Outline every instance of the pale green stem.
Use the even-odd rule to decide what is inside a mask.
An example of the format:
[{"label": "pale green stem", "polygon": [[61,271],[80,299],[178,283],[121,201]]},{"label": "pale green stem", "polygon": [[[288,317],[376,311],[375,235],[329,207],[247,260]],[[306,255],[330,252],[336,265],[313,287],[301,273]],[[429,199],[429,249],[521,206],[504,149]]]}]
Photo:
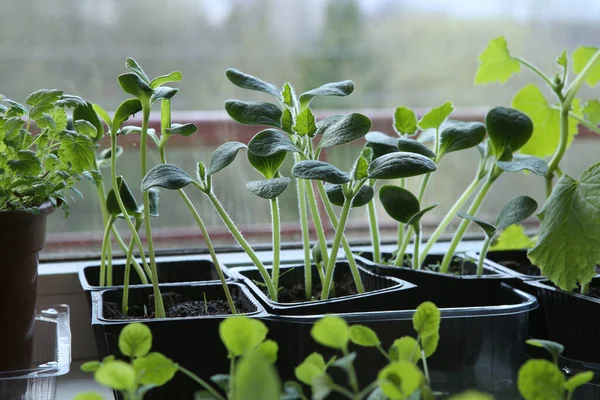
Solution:
[{"label": "pale green stem", "polygon": [[[348,377],[350,385],[354,393],[356,394],[359,392],[359,388],[358,381],[355,369],[353,364],[351,362],[348,369]],[[344,348],[343,351],[344,356],[348,356],[348,352],[347,348]]]},{"label": "pale green stem", "polygon": [[327,244],[325,236],[324,230],[319,211],[318,210],[315,194],[310,180],[305,180],[305,186],[314,226],[317,236],[322,255],[323,263],[324,265],[328,265],[329,257],[328,258]]},{"label": "pale green stem", "polygon": [[[157,319],[166,317],[163,302],[163,300],[158,287],[158,273],[156,263],[152,234],[150,208],[149,195],[149,191],[144,191],[143,194],[144,216],[144,223],[152,276],[152,280],[155,291],[155,307]],[[150,104],[143,104],[143,117],[140,138],[140,161],[142,178],[147,174],[147,135],[150,112]]]},{"label": "pale green stem", "polygon": [[[148,284],[148,279],[146,273],[151,277],[151,271],[148,269],[145,274],[144,271],[135,258],[132,258],[131,261],[135,270],[138,275],[140,279],[142,284]],[[112,236],[116,239],[117,243],[122,250],[124,254],[128,254],[128,247],[123,240],[116,229],[116,228],[113,224],[112,231]],[[129,243],[133,242],[132,238]]]},{"label": "pale green stem", "polygon": [[109,242],[110,232],[112,226],[114,222],[114,218],[110,217],[106,224],[104,231],[103,236],[101,251],[100,276],[100,281],[99,283],[101,287],[106,286],[108,282],[107,281],[106,258],[107,254],[106,253],[107,243]]},{"label": "pale green stem", "polygon": [[479,174],[478,174],[469,185],[447,213],[441,222],[429,238],[420,254],[420,259],[422,263],[428,255],[431,249],[439,239],[456,216],[456,213],[462,208],[466,201],[470,198],[482,179]]},{"label": "pale green stem", "polygon": [[[419,226],[417,229],[412,228],[415,230],[415,237],[413,255],[413,269],[418,270],[416,269],[420,269],[419,254],[419,248],[421,240],[421,230]],[[420,222],[417,223],[420,224]]]},{"label": "pale green stem", "polygon": [[379,228],[377,215],[376,206],[374,199],[371,199],[367,205],[367,210],[369,222],[369,226],[372,245],[373,250],[373,262],[379,264],[381,263],[380,238],[379,240]]},{"label": "pale green stem", "polygon": [[592,123],[579,115],[575,114],[576,113],[569,112],[569,117],[574,119],[578,121],[579,123],[583,125],[588,129],[593,132],[600,135],[600,127],[597,126]]},{"label": "pale green stem", "polygon": [[[133,258],[133,252],[135,243],[131,239],[127,255],[126,262],[124,272],[124,276],[123,295],[121,312],[126,316],[128,311],[129,286],[130,268],[131,262]],[[142,222],[141,219],[136,219],[135,228],[139,231]]]},{"label": "pale green stem", "polygon": [[312,277],[311,254],[308,221],[305,187],[305,181],[302,179],[296,179],[296,185],[298,200],[299,211],[304,254],[304,268],[305,290],[305,294],[307,301],[312,297]]},{"label": "pale green stem", "polygon": [[[449,248],[444,257],[440,268],[440,272],[447,273],[454,255],[455,250],[462,239],[471,221],[467,219],[463,219],[458,228],[451,243]],[[467,212],[470,215],[475,216],[482,203],[497,177],[492,177],[493,169],[486,181],[473,201]]]},{"label": "pale green stem", "polygon": [[272,278],[273,284],[276,289],[280,286],[278,286],[280,267],[280,244],[281,238],[279,209],[278,200],[279,199],[275,198],[270,201],[271,205],[272,223],[272,237],[273,257]]},{"label": "pale green stem", "polygon": [[[358,293],[364,293],[364,286],[352,251],[345,235],[342,235],[342,246],[349,264]],[[319,193],[325,207],[325,209],[334,229],[338,229],[339,222],[332,205],[327,196],[323,183],[318,180],[317,185]]]},{"label": "pale green stem", "polygon": [[585,295],[588,294],[589,290],[589,283],[586,283],[581,285],[581,294]]},{"label": "pale green stem", "polygon": [[479,259],[477,269],[477,276],[480,277],[483,275],[483,270],[484,260],[487,254],[489,247],[490,246],[492,237],[486,235],[486,239],[484,241],[481,252],[479,256]]},{"label": "pale green stem", "polygon": [[567,148],[569,132],[569,126],[568,122],[570,106],[567,109],[565,103],[561,104],[560,117],[560,133],[559,144],[557,149],[548,165],[548,170],[545,176],[546,182],[546,195],[547,199],[551,195],[552,189],[552,183],[556,169],[558,168],[559,164],[563,157]]},{"label": "pale green stem", "polygon": [[356,399],[361,400],[365,398],[367,396],[378,387],[378,382],[373,382],[365,388],[360,392],[356,398]]},{"label": "pale green stem", "polygon": [[[254,263],[262,276],[268,290],[269,295],[273,301],[277,301],[277,291],[274,286],[270,276],[267,270],[254,251],[245,239],[242,234],[236,226],[212,191],[205,191],[213,206],[236,240]],[[201,190],[204,191],[197,183],[193,183]]]},{"label": "pale green stem", "polygon": [[600,48],[594,54],[583,69],[575,78],[567,90],[563,104],[565,108],[570,109],[573,100],[577,94],[580,88],[588,74],[592,71],[596,62],[600,57]]},{"label": "pale green stem", "polygon": [[533,72],[539,76],[550,88],[555,89],[556,86],[548,76],[542,72],[539,68],[527,61],[519,57],[511,57],[515,60],[519,62],[530,69]]},{"label": "pale green stem", "polygon": [[421,349],[421,356],[423,364],[423,368],[426,379],[427,384],[430,385],[431,381],[429,371],[427,362],[427,358],[423,349]]},{"label": "pale green stem", "polygon": [[183,367],[179,365],[177,365],[177,369],[184,374],[196,382],[205,389],[211,393],[211,395],[215,397],[215,399],[220,400],[227,400],[221,395],[205,381],[199,377],[195,374]]},{"label": "pale green stem", "polygon": [[[106,227],[108,223],[110,216],[106,208],[106,198],[104,185],[102,181],[101,182],[95,183],[96,191],[101,211],[104,226]],[[107,249],[104,248],[104,242],[102,245],[102,253],[107,252],[108,260],[108,269],[112,270],[112,245],[109,239]],[[100,171],[97,162],[94,156],[94,170]],[[104,263],[101,262],[101,266],[100,271],[104,267]],[[36,136],[36,139],[42,136],[41,134]],[[113,232],[115,230],[113,224]],[[102,279],[100,277],[100,282]]]}]

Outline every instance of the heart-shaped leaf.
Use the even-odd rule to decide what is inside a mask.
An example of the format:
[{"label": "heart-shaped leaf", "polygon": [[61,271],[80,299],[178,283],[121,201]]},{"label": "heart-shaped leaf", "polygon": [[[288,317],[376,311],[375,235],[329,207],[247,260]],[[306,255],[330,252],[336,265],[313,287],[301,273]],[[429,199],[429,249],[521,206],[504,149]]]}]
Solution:
[{"label": "heart-shaped leaf", "polygon": [[401,135],[412,135],[416,133],[417,129],[417,119],[414,111],[406,107],[401,107],[396,108],[394,115],[393,125],[396,132]]},{"label": "heart-shaped leaf", "polygon": [[141,185],[142,190],[146,191],[154,187],[160,187],[172,190],[180,189],[188,185],[193,182],[193,179],[182,169],[172,164],[161,164],[152,168],[143,179]]},{"label": "heart-shaped leaf", "polygon": [[322,355],[317,353],[313,353],[308,356],[305,359],[299,366],[295,368],[295,375],[298,380],[304,384],[311,385],[314,378],[321,375],[325,374],[326,370],[326,364],[324,359]]},{"label": "heart-shaped leaf", "polygon": [[476,223],[485,233],[491,239],[496,233],[498,228],[495,226],[482,219],[472,215],[461,212],[458,212],[457,215],[461,218],[469,220]]},{"label": "heart-shaped leaf", "polygon": [[440,154],[444,154],[462,150],[477,146],[480,143],[485,139],[486,131],[485,125],[479,122],[467,122],[451,120],[447,120],[440,128]]},{"label": "heart-shaped leaf", "polygon": [[111,132],[116,132],[123,123],[132,115],[142,110],[142,105],[139,99],[133,98],[124,101],[117,109],[114,115],[111,128]]},{"label": "heart-shaped leaf", "polygon": [[125,92],[132,95],[141,100],[144,99],[149,99],[153,92],[153,89],[149,85],[149,83],[143,81],[137,74],[133,73],[126,73],[118,76],[118,80],[120,85]]},{"label": "heart-shaped leaf", "polygon": [[251,125],[281,127],[282,110],[274,104],[263,102],[248,102],[237,100],[227,100],[225,103],[225,108],[230,117],[240,124],[247,125]]},{"label": "heart-shaped leaf", "polygon": [[486,126],[496,159],[500,161],[507,161],[506,158],[526,144],[533,134],[533,124],[530,118],[525,114],[513,108],[501,107],[495,107],[488,112],[486,116]]},{"label": "heart-shaped leaf", "polygon": [[[94,109],[92,104],[88,102],[84,102],[85,105],[75,107],[73,110],[73,121],[82,120],[88,121],[95,127],[97,134],[92,138],[95,142],[104,136],[104,129],[99,117],[97,113]],[[110,123],[106,125],[110,127]]]},{"label": "heart-shaped leaf", "polygon": [[397,140],[397,147],[399,151],[420,154],[426,157],[431,158],[435,158],[436,154],[425,145],[422,143],[416,140],[408,138],[401,138]]},{"label": "heart-shaped leaf", "polygon": [[495,164],[503,170],[509,172],[516,172],[524,170],[530,171],[536,175],[540,176],[544,176],[547,172],[548,168],[546,161],[540,158],[533,156],[527,156],[519,154],[514,154],[512,161],[499,161]]},{"label": "heart-shaped leaf", "polygon": [[165,129],[165,133],[172,135],[190,136],[191,135],[195,133],[198,129],[196,125],[192,123],[180,124],[174,123],[176,124],[172,124],[170,128]]},{"label": "heart-shaped leaf", "polygon": [[167,75],[162,75],[155,78],[150,82],[150,87],[154,89],[166,83],[175,82],[179,82],[183,79],[182,73],[178,71],[175,71]]},{"label": "heart-shaped leaf", "polygon": [[[342,208],[345,198],[341,184],[333,184],[327,183],[325,186],[327,196],[331,203]],[[374,195],[374,192],[372,187],[365,185],[364,184],[354,198],[352,204],[352,208],[361,207],[369,203],[372,199]]]},{"label": "heart-shaped leaf", "polygon": [[280,89],[276,86],[270,83],[264,81],[251,75],[244,73],[236,69],[231,68],[226,70],[226,77],[235,85],[241,88],[257,91],[263,92],[274,96],[280,99]]},{"label": "heart-shaped leaf", "polygon": [[[122,176],[117,176],[117,182],[119,189],[120,196],[124,206],[128,214],[132,214],[139,213],[140,209],[134,196],[126,182]],[[116,194],[112,188],[108,193],[106,201],[106,208],[108,213],[114,216],[118,216],[122,213],[116,197]]]},{"label": "heart-shaped leaf", "polygon": [[372,161],[369,167],[369,178],[374,179],[395,179],[416,176],[435,171],[437,168],[436,164],[430,159],[420,154],[403,152],[394,152],[382,156]]},{"label": "heart-shaped leaf", "polygon": [[334,184],[341,184],[349,182],[351,178],[348,174],[340,170],[336,167],[329,163],[317,160],[304,160],[306,161],[301,161],[295,164],[292,170],[293,176],[303,179],[320,180]]},{"label": "heart-shaped leaf", "polygon": [[251,181],[246,184],[247,189],[251,191],[254,194],[262,198],[267,199],[273,199],[279,196],[288,186],[290,182],[290,178],[285,177],[283,178],[276,178],[267,180],[257,181]]},{"label": "heart-shaped leaf", "polygon": [[152,334],[149,327],[141,323],[133,323],[125,326],[121,331],[118,342],[119,349],[123,355],[131,357],[141,357],[146,355],[149,353],[152,346]]},{"label": "heart-shaped leaf", "polygon": [[287,155],[287,152],[281,152],[268,156],[258,156],[248,151],[247,156],[249,163],[267,179],[271,179],[276,176]]},{"label": "heart-shaped leaf", "polygon": [[354,91],[354,82],[348,80],[338,82],[328,83],[304,93],[300,95],[299,100],[301,109],[306,108],[314,97],[319,96],[346,96],[350,94]]},{"label": "heart-shaped leaf", "polygon": [[211,156],[211,157],[207,173],[208,176],[212,175],[230,165],[235,159],[237,154],[240,149],[246,148],[246,145],[240,142],[233,141],[225,143],[216,149]]},{"label": "heart-shaped leaf", "polygon": [[243,317],[227,318],[219,325],[219,332],[221,339],[231,356],[240,356],[255,349],[259,344],[265,340],[268,330],[264,323],[259,320],[241,316]]},{"label": "heart-shaped leaf", "polygon": [[248,144],[248,151],[256,155],[265,157],[282,152],[299,152],[299,150],[289,138],[278,130],[274,129],[265,129],[254,136]]},{"label": "heart-shaped leaf", "polygon": [[178,88],[173,88],[164,86],[160,86],[153,90],[152,95],[151,93],[150,103],[153,104],[157,101],[162,100],[168,100],[175,96],[179,90]]},{"label": "heart-shaped leaf", "polygon": [[554,400],[560,400],[564,398],[564,394],[565,378],[560,368],[550,361],[539,359],[530,359],[519,369],[518,380],[518,388],[521,395],[527,400],[543,399]]},{"label": "heart-shaped leaf", "polygon": [[380,188],[379,195],[380,200],[387,214],[391,216],[395,220],[406,224],[413,216],[419,212],[420,206],[418,199],[408,190],[400,187],[389,185],[385,185]]},{"label": "heart-shaped leaf", "polygon": [[360,139],[368,133],[372,125],[371,120],[367,117],[361,114],[356,113],[352,113],[343,116],[334,123],[330,125],[323,131],[321,140],[318,145],[319,148],[327,148],[336,146],[351,142]]},{"label": "heart-shaped leaf", "polygon": [[329,315],[327,315],[313,324],[311,331],[311,335],[316,342],[324,346],[329,347],[334,349],[345,350],[347,347],[350,337],[349,329],[348,325],[344,319],[340,317]]},{"label": "heart-shaped leaf", "polygon": [[538,204],[534,199],[528,196],[520,196],[510,200],[507,204],[505,204],[499,213],[496,222],[497,230],[503,230],[509,226],[520,222],[532,215],[537,210]]}]

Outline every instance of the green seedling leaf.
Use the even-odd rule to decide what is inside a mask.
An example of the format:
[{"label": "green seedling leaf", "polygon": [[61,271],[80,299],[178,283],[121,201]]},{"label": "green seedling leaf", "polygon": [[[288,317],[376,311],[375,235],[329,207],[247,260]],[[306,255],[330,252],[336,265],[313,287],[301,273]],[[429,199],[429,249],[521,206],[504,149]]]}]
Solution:
[{"label": "green seedling leaf", "polygon": [[136,374],[134,368],[130,365],[120,360],[116,360],[109,363],[103,363],[101,367],[95,372],[94,377],[97,382],[102,385],[115,390],[126,391],[132,390],[136,388]]},{"label": "green seedling leaf", "polygon": [[165,129],[165,133],[172,135],[190,136],[191,135],[195,133],[198,129],[196,125],[192,123],[188,123],[184,124],[174,124],[169,128]]},{"label": "green seedling leaf", "polygon": [[128,57],[126,60],[126,68],[131,71],[138,76],[141,80],[149,85],[150,84],[150,80],[141,67],[133,58]]},{"label": "green seedling leaf", "polygon": [[416,176],[435,171],[437,168],[436,164],[430,159],[420,154],[403,152],[394,152],[382,156],[372,161],[369,167],[368,176],[371,179],[396,179]]},{"label": "green seedling leaf", "polygon": [[103,108],[96,104],[92,104],[93,109],[97,114],[104,122],[109,129],[112,127],[112,120],[109,115]]},{"label": "green seedling leaf", "polygon": [[150,189],[149,190],[149,212],[150,216],[154,217],[158,217],[159,215],[159,210],[160,192],[158,189],[154,188]]},{"label": "green seedling leaf", "polygon": [[367,400],[388,400],[388,398],[382,391],[378,386],[377,388],[372,391],[366,399]]},{"label": "green seedling leaf", "polygon": [[397,146],[398,150],[402,152],[417,153],[429,158],[435,158],[436,154],[425,145],[422,143],[416,140],[408,138],[401,138],[397,140]]},{"label": "green seedling leaf", "polygon": [[570,392],[574,391],[577,388],[590,382],[594,377],[594,371],[587,371],[578,373],[566,381],[565,385],[565,389]]},{"label": "green seedling leaf", "polygon": [[380,345],[381,343],[376,333],[370,328],[366,326],[356,324],[358,325],[352,325],[349,329],[350,339],[354,344],[365,347],[375,347]]},{"label": "green seedling leaf", "polygon": [[[92,137],[94,141],[99,140],[104,134],[104,129],[100,120],[98,112],[94,110],[94,106],[89,102],[85,102],[84,105],[78,106],[73,109],[73,120],[84,120],[88,122],[93,125],[97,133]],[[110,117],[108,123],[107,121],[107,126],[110,127]]]},{"label": "green seedling leaf", "polygon": [[357,355],[354,351],[340,358],[335,360],[331,365],[342,369],[346,371],[346,372],[350,372]]},{"label": "green seedling leaf", "polygon": [[295,107],[295,95],[293,87],[287,82],[286,82],[283,87],[281,93],[281,97],[285,105],[291,108]]},{"label": "green seedling leaf", "polygon": [[120,85],[125,92],[132,95],[140,100],[145,99],[149,99],[153,93],[153,89],[149,86],[149,82],[146,82],[140,78],[140,76],[134,73],[126,73],[118,76],[118,80]]},{"label": "green seedling leaf", "polygon": [[[132,214],[139,213],[140,209],[134,197],[134,196],[126,182],[122,176],[117,176],[117,184],[119,188],[120,197],[126,210],[128,214]],[[106,208],[109,214],[113,216],[117,216],[122,213],[116,198],[115,192],[112,188],[108,193],[106,201]],[[135,329],[134,327],[129,329]]]},{"label": "green seedling leaf", "polygon": [[24,115],[28,112],[28,109],[20,103],[13,101],[9,99],[4,99],[0,100],[10,105],[8,109],[5,113],[5,117],[10,118],[15,117],[19,118]]},{"label": "green seedling leaf", "polygon": [[372,124],[370,119],[364,115],[357,113],[352,113],[343,116],[334,123],[328,126],[322,133],[322,138],[318,145],[318,148],[327,148],[337,146],[355,141],[365,136],[371,128]]},{"label": "green seedling leaf", "polygon": [[282,130],[290,135],[292,135],[295,133],[292,127],[294,125],[294,121],[293,116],[290,110],[286,108],[283,112],[281,122],[281,128]]},{"label": "green seedling leaf", "polygon": [[583,108],[582,112],[586,119],[594,125],[600,125],[600,100],[593,100],[588,102],[584,108]]},{"label": "green seedling leaf", "polygon": [[560,56],[557,59],[557,65],[563,68],[566,68],[568,63],[567,53],[566,49],[564,49]]},{"label": "green seedling leaf", "polygon": [[67,108],[71,108],[73,109],[77,107],[82,107],[86,105],[86,103],[81,97],[67,94],[64,94],[59,100],[55,102],[56,107]]},{"label": "green seedling leaf", "polygon": [[154,89],[151,95],[150,100],[150,104],[154,104],[156,101],[163,100],[169,100],[173,97],[179,92],[179,88],[174,88],[162,86],[155,89]]},{"label": "green seedling leaf", "polygon": [[431,110],[427,113],[419,120],[418,125],[422,130],[429,129],[438,129],[453,111],[454,109],[452,102],[448,101],[440,106]]},{"label": "green seedling leaf", "polygon": [[400,135],[414,135],[417,130],[417,120],[416,115],[413,110],[406,107],[401,106],[396,108],[394,115],[393,125],[396,132]]},{"label": "green seedling leaf", "polygon": [[166,83],[176,82],[180,82],[183,78],[182,73],[178,71],[175,71],[167,75],[162,75],[155,78],[150,82],[150,87],[154,89],[155,89],[162,85]]},{"label": "green seedling leaf", "polygon": [[272,364],[277,361],[278,351],[279,348],[277,343],[272,340],[265,340],[257,347],[257,351],[261,354]]},{"label": "green seedling leaf", "polygon": [[360,181],[368,177],[368,171],[369,163],[368,159],[360,155],[357,159],[353,167],[351,174],[353,177],[354,181]]},{"label": "green seedling leaf", "polygon": [[37,156],[35,152],[28,150],[19,150],[17,153],[16,158],[7,162],[8,167],[13,171],[18,174],[33,176],[37,176],[42,172],[41,161]]},{"label": "green seedling leaf", "polygon": [[501,210],[498,215],[496,222],[497,230],[505,230],[508,226],[519,223],[533,214],[537,210],[538,204],[534,199],[528,196],[520,196],[510,200]]},{"label": "green seedling leaf", "polygon": [[71,171],[75,173],[81,173],[92,168],[95,157],[95,148],[94,144],[90,138],[86,136],[73,133],[67,133],[61,137],[60,146],[58,152],[61,159],[71,164]]},{"label": "green seedling leaf", "polygon": [[486,221],[475,216],[471,215],[461,212],[457,212],[457,215],[461,218],[469,220],[476,223],[485,233],[488,238],[492,238],[497,232],[497,227],[491,224]]},{"label": "green seedling leaf", "polygon": [[324,400],[328,397],[331,392],[331,388],[334,384],[332,379],[328,374],[324,374],[314,378],[312,382],[311,388],[312,392],[312,400]]},{"label": "green seedling leaf", "polygon": [[234,395],[232,400],[278,400],[281,393],[281,383],[273,366],[270,361],[259,352],[252,351],[244,355],[237,366],[234,382]]},{"label": "green seedling leaf", "polygon": [[295,125],[291,128],[300,136],[305,136],[307,135],[311,137],[315,135],[317,129],[315,116],[309,108],[304,108],[297,116]]},{"label": "green seedling leaf", "polygon": [[114,355],[111,355],[104,357],[102,361],[100,362],[103,364],[109,363],[113,361],[115,361],[116,357]]},{"label": "green seedling leaf", "polygon": [[300,400],[305,399],[303,392],[302,386],[297,382],[292,381],[284,382],[284,392],[280,398],[280,400]]},{"label": "green seedling leaf", "polygon": [[297,178],[313,180],[319,180],[334,184],[343,184],[349,182],[351,179],[349,174],[340,170],[336,167],[329,163],[317,160],[305,160],[296,163],[292,169],[293,176]]},{"label": "green seedling leaf", "polygon": [[226,77],[235,85],[241,88],[251,90],[263,92],[274,96],[281,99],[280,90],[277,86],[270,83],[260,80],[260,79],[248,74],[246,74],[236,69],[231,68],[226,70]]},{"label": "green seedling leaf", "polygon": [[103,396],[97,393],[91,392],[86,392],[84,393],[80,393],[76,395],[73,399],[74,400],[104,400]]},{"label": "green seedling leaf", "polygon": [[387,214],[391,216],[395,220],[399,222],[406,223],[416,214],[420,211],[420,205],[418,199],[408,190],[400,187],[389,185],[385,185],[380,188],[379,195],[380,200]]},{"label": "green seedling leaf", "polygon": [[534,156],[526,156],[519,154],[514,154],[512,161],[499,161],[495,164],[501,169],[508,172],[517,172],[525,170],[530,171],[536,175],[540,176],[544,176],[547,172],[548,168],[546,161],[538,157]]},{"label": "green seedling leaf", "polygon": [[262,198],[267,199],[273,199],[279,196],[288,186],[290,182],[290,178],[284,177],[286,178],[277,178],[259,181],[251,181],[246,184],[246,188],[256,195]]},{"label": "green seedling leaf", "polygon": [[75,120],[74,125],[76,132],[80,134],[88,137],[92,139],[95,139],[97,135],[97,131],[94,125],[86,120]]},{"label": "green seedling leaf", "polygon": [[170,381],[178,370],[177,366],[173,361],[161,354],[156,352],[152,352],[144,356],[137,358],[132,362],[140,383],[144,385],[152,385],[158,387],[163,385]]},{"label": "green seedling leaf", "polygon": [[345,320],[339,317],[328,315],[317,321],[313,326],[311,330],[311,335],[316,342],[324,346],[336,349],[342,350],[346,349],[350,338],[349,327]]},{"label": "green seedling leaf", "polygon": [[265,129],[254,136],[248,144],[248,150],[255,155],[264,157],[273,155],[282,152],[298,152],[300,151],[286,135],[275,129]]},{"label": "green seedling leaf", "polygon": [[50,112],[54,107],[54,103],[62,97],[63,93],[61,90],[53,89],[41,89],[34,92],[29,95],[26,100],[26,104],[30,105],[32,107],[29,111],[29,117],[37,121],[38,119],[42,118],[43,114]]},{"label": "green seedling leaf", "polygon": [[207,173],[208,177],[223,169],[232,163],[235,159],[239,150],[247,147],[246,145],[240,142],[232,141],[234,142],[227,142],[220,146],[212,153]]},{"label": "green seedling leaf", "polygon": [[427,207],[423,209],[422,209],[411,217],[407,223],[409,225],[413,226],[416,232],[420,231],[420,221],[424,214],[425,214],[438,206],[437,202],[436,204]]},{"label": "green seedling leaf", "polygon": [[449,398],[449,400],[494,400],[494,397],[488,394],[473,390],[467,390],[467,391],[454,395]]},{"label": "green seedling leaf", "polygon": [[142,110],[142,105],[139,99],[127,99],[118,107],[113,119],[111,129],[112,132],[116,132],[123,123],[132,115]]},{"label": "green seedling leaf", "polygon": [[439,333],[439,329],[441,320],[441,314],[436,305],[431,302],[427,301],[419,305],[413,317],[413,326],[415,330],[422,338],[434,334]]},{"label": "green seedling leaf", "polygon": [[[333,204],[342,208],[345,198],[342,186],[338,184],[334,184],[326,183],[325,188],[328,198],[331,202]],[[361,207],[369,203],[372,199],[374,195],[373,188],[367,185],[363,185],[359,191],[355,196],[352,203],[353,208]]]},{"label": "green seedling leaf", "polygon": [[268,330],[264,324],[260,320],[243,317],[234,317],[225,319],[219,326],[219,332],[221,339],[231,356],[240,356],[250,351],[255,349],[265,340]]},{"label": "green seedling leaf", "polygon": [[367,141],[367,146],[372,149],[373,153],[372,159],[375,159],[383,155],[390,153],[399,151],[398,146],[397,139],[389,136],[381,132],[375,131],[371,131],[364,137]]},{"label": "green seedling leaf", "polygon": [[225,103],[225,109],[232,119],[241,124],[246,125],[258,126],[265,125],[263,126],[281,127],[282,110],[274,104],[262,102],[248,102],[237,100],[227,100]]},{"label": "green seedling leaf", "polygon": [[298,380],[303,383],[308,385],[312,385],[314,378],[325,374],[326,369],[326,365],[323,356],[317,353],[312,353],[297,367],[295,369],[295,375]]},{"label": "green seedling leaf", "polygon": [[564,352],[564,346],[559,343],[553,341],[537,339],[531,339],[526,341],[527,344],[537,347],[541,348],[545,348],[552,356],[554,360],[558,360],[559,355]]},{"label": "green seedling leaf", "polygon": [[395,362],[402,361],[408,361],[416,364],[420,360],[421,356],[421,348],[417,340],[412,337],[408,336],[403,337],[395,340],[390,348],[388,353],[391,360]]},{"label": "green seedling leaf", "polygon": [[421,338],[422,347],[425,354],[427,358],[434,354],[437,349],[439,342],[440,337],[438,332],[435,333]]},{"label": "green seedling leaf", "polygon": [[500,83],[506,82],[512,75],[520,72],[520,63],[510,55],[506,40],[503,35],[491,40],[485,50],[478,58],[479,64],[475,79],[475,84],[493,83],[497,81]]},{"label": "green seedling leaf", "polygon": [[325,130],[329,128],[329,126],[330,126],[336,123],[342,118],[345,116],[343,115],[333,115],[335,116],[330,116],[320,120],[316,122],[317,128],[316,136],[317,135],[322,135]]},{"label": "green seedling leaf", "polygon": [[182,169],[172,164],[160,164],[150,169],[142,181],[141,187],[144,192],[154,187],[160,187],[171,190],[176,190],[181,189],[193,182],[193,179]]},{"label": "green seedling leaf", "polygon": [[490,248],[490,250],[513,250],[528,249],[534,246],[536,241],[528,236],[525,232],[523,226],[519,225],[513,225],[508,227],[495,239]]},{"label": "green seedling leaf", "polygon": [[225,374],[218,374],[210,377],[210,380],[214,383],[221,389],[225,391],[227,391],[229,387],[230,381],[231,380],[229,375]]},{"label": "green seedling leaf", "polygon": [[306,108],[314,97],[319,96],[341,96],[341,97],[350,95],[354,90],[354,82],[348,80],[338,82],[328,83],[304,93],[300,95],[299,100],[301,109]]},{"label": "green seedling leaf", "polygon": [[90,372],[92,373],[98,370],[101,365],[102,364],[98,361],[90,361],[82,364],[80,368],[82,372]]},{"label": "green seedling leaf", "polygon": [[412,362],[406,361],[398,361],[390,364],[380,371],[378,375],[378,383],[379,387],[390,400],[404,400],[409,398],[421,385],[423,381],[423,376],[421,372]]},{"label": "green seedling leaf", "polygon": [[552,362],[545,360],[538,360],[530,359],[520,368],[518,378],[518,388],[521,395],[527,400],[535,400],[539,399],[554,400],[560,400],[564,399],[565,379],[560,369]]},{"label": "green seedling leaf", "polygon": [[531,119],[524,113],[515,109],[503,107],[495,107],[488,112],[486,116],[486,126],[496,159],[500,161],[506,161],[506,153],[511,154],[517,151],[526,144],[532,136],[534,127]]},{"label": "green seedling leaf", "polygon": [[584,284],[590,281],[595,275],[594,266],[600,263],[600,247],[597,239],[600,235],[599,228],[597,222],[600,218],[600,208],[589,206],[595,204],[600,194],[600,162],[583,172],[580,182],[567,175],[563,175],[556,185],[538,216],[541,222],[537,244],[527,255],[532,263],[540,268],[543,274],[560,288],[569,291],[574,289],[578,283]]},{"label": "green seedling leaf", "polygon": [[[572,55],[573,63],[573,69],[576,74],[580,74],[586,66],[591,60],[594,55],[598,52],[598,48],[594,47],[586,47],[582,46],[575,50]],[[594,62],[585,78],[585,82],[591,86],[595,86],[600,80],[600,58],[596,58],[595,62]]]},{"label": "green seedling leaf", "polygon": [[267,179],[273,179],[277,174],[281,166],[285,160],[287,153],[285,152],[280,152],[266,157],[258,156],[248,151],[247,156],[249,163]]},{"label": "green seedling leaf", "polygon": [[467,122],[451,120],[447,120],[440,128],[440,153],[443,154],[462,150],[477,146],[479,144],[485,139],[486,133],[485,125],[479,122]]},{"label": "green seedling leaf", "polygon": [[119,349],[123,355],[131,357],[142,357],[149,353],[152,346],[152,334],[149,328],[145,325],[141,323],[131,323],[123,328],[119,336]]},{"label": "green seedling leaf", "polygon": [[[526,114],[531,118],[534,128],[533,133],[530,140],[525,143],[519,151],[525,154],[534,155],[540,157],[546,157],[552,155],[558,146],[560,138],[560,110],[549,104],[539,88],[532,84],[524,86],[514,97],[511,106]],[[578,122],[573,118],[569,118],[569,123],[568,146],[571,144],[574,137],[578,132],[577,128]],[[578,99],[574,99],[572,112],[579,114]]]}]

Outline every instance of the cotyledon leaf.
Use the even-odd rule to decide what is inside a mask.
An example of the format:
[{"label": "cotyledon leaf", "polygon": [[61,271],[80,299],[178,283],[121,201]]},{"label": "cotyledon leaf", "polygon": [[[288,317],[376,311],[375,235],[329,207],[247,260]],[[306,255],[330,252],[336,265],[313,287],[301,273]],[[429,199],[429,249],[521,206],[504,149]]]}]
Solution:
[{"label": "cotyledon leaf", "polygon": [[382,156],[372,161],[369,167],[368,176],[372,179],[395,179],[416,176],[435,171],[437,168],[436,164],[430,159],[420,154],[404,152],[394,152]]},{"label": "cotyledon leaf", "polygon": [[279,196],[288,186],[290,182],[290,178],[284,177],[286,178],[277,178],[265,180],[257,181],[251,181],[246,184],[247,189],[251,191],[254,194],[262,198],[267,199],[273,199]]}]

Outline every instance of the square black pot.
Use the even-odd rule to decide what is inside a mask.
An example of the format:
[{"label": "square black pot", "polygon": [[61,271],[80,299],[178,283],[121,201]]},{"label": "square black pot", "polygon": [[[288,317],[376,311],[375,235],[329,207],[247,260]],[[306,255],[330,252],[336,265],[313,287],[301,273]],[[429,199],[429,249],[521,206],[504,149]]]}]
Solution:
[{"label": "square black pot", "polygon": [[[527,249],[521,250],[507,250],[489,251],[486,255],[487,264],[505,272],[506,273],[517,278],[522,281],[537,279],[543,279],[540,270],[530,262],[527,256]],[[472,253],[468,253],[468,255],[478,260],[479,258],[479,253],[475,252]],[[519,273],[519,269],[524,270]]]},{"label": "square black pot", "polygon": [[[104,301],[121,302],[122,288],[92,292],[92,323],[98,343],[101,357],[111,355],[120,356],[118,345],[118,338],[123,327],[132,322],[142,322],[151,329],[153,337],[152,351],[159,352],[206,380],[215,374],[228,373],[229,363],[226,350],[220,339],[218,327],[221,322],[233,315],[223,315],[181,318],[114,320],[106,319],[103,315]],[[163,387],[153,389],[143,398],[148,399],[192,399],[194,393],[202,388],[186,376],[178,372],[174,378]],[[162,292],[174,292],[195,300],[203,301],[205,295],[207,300],[226,299],[220,283],[196,283],[198,284],[160,285]],[[265,310],[245,286],[231,281],[228,285],[233,294],[240,297],[241,302],[248,311],[244,315],[257,318],[266,316]],[[130,288],[130,305],[141,304],[152,292],[152,286]]]}]

